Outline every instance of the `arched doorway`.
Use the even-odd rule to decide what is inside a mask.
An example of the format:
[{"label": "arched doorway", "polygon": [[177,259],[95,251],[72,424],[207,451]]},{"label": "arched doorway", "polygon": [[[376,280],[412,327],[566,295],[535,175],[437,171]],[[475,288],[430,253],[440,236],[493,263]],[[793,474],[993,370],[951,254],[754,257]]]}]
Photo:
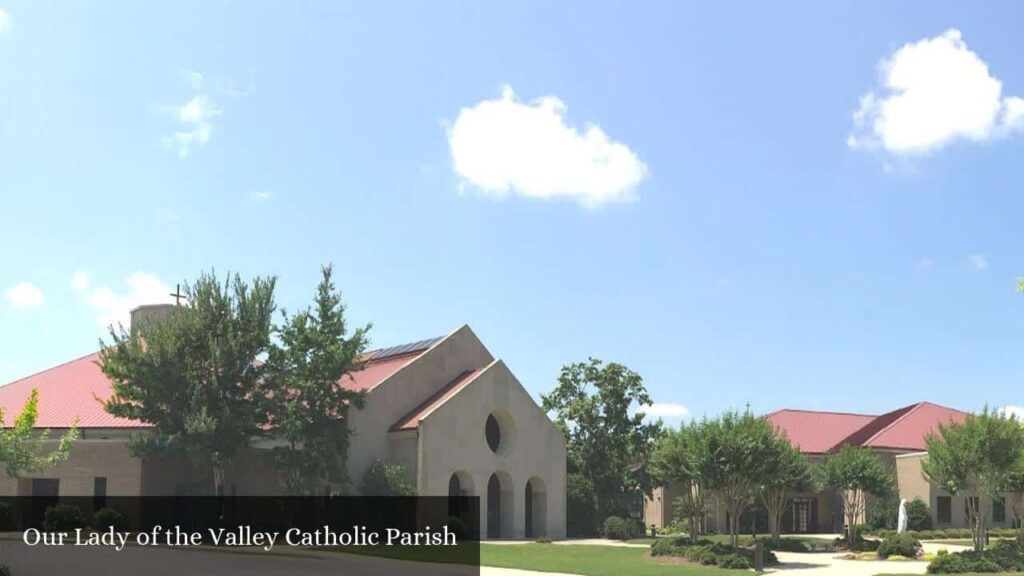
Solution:
[{"label": "arched doorway", "polygon": [[513,511],[512,486],[511,477],[505,472],[499,471],[492,474],[488,481],[486,498],[487,514],[487,538],[494,538],[511,537],[513,529],[512,522]]},{"label": "arched doorway", "polygon": [[469,521],[464,516],[470,511],[468,503],[463,499],[457,497],[467,497],[473,495],[473,482],[472,477],[465,471],[460,470],[455,472],[450,476],[448,490],[449,501],[448,502],[448,513],[450,517],[457,517],[463,519],[463,521]]},{"label": "arched doorway", "polygon": [[546,517],[546,488],[543,480],[537,477],[533,477],[526,483],[524,496],[525,516],[525,536],[530,539],[547,536]]}]

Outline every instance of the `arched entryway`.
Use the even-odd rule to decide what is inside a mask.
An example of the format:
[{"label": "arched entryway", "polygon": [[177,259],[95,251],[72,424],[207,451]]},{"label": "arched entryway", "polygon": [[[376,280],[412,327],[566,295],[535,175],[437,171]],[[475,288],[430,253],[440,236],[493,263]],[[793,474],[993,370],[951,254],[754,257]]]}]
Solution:
[{"label": "arched entryway", "polygon": [[546,522],[547,517],[546,508],[546,487],[542,479],[533,476],[526,484],[524,496],[525,516],[525,538],[536,538],[548,536]]},{"label": "arched entryway", "polygon": [[505,472],[499,471],[492,474],[488,481],[486,499],[487,521],[487,538],[493,538],[512,537],[513,498],[511,477]]},{"label": "arched entryway", "polygon": [[472,476],[464,471],[460,470],[453,473],[450,477],[448,491],[449,500],[448,507],[448,513],[450,517],[456,517],[468,521],[465,516],[471,511],[467,502],[455,497],[466,497],[474,495],[474,490]]}]

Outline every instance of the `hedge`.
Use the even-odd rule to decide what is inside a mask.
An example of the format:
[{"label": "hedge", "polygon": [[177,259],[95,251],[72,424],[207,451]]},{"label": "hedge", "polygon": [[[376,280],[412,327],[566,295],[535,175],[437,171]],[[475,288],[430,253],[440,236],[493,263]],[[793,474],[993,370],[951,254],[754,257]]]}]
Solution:
[{"label": "hedge", "polygon": [[983,552],[969,551],[954,553],[940,553],[928,566],[927,571],[931,574],[993,573],[1002,572],[1024,572],[1024,544],[1017,541],[999,541]]},{"label": "hedge", "polygon": [[[734,549],[725,544],[703,539],[692,545],[686,537],[676,537],[674,538],[659,538],[651,545],[651,556],[668,556],[685,558],[691,562],[706,565],[714,565],[721,568],[742,569],[750,569],[754,564],[755,549],[747,547],[741,547]],[[778,564],[778,559],[771,551],[764,549],[764,561],[766,566]]]},{"label": "hedge", "polygon": [[[972,533],[970,529],[962,528],[953,528],[949,529],[940,529],[921,531],[908,530],[905,534],[919,540],[965,539],[972,539]],[[1009,528],[990,528],[989,535],[994,538],[1012,538],[1018,535],[1018,530]],[[867,532],[867,535],[884,539],[890,536],[898,534],[895,530],[879,530]]]}]

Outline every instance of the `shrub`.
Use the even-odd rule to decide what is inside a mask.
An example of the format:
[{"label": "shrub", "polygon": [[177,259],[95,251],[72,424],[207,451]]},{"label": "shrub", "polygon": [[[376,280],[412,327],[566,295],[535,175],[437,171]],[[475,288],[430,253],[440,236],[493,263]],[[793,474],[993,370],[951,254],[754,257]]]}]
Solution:
[{"label": "shrub", "polygon": [[43,526],[46,531],[62,532],[71,531],[77,528],[84,528],[87,523],[86,517],[79,507],[69,504],[60,503],[46,508],[44,514]]},{"label": "shrub", "polygon": [[906,508],[908,524],[908,530],[919,531],[931,530],[933,527],[931,514],[927,504],[919,498],[915,498],[914,500],[908,503]]},{"label": "shrub", "polygon": [[747,557],[734,553],[721,556],[718,560],[717,565],[722,568],[729,569],[749,569],[753,566],[751,562]]},{"label": "shrub", "polygon": [[907,534],[891,536],[885,539],[878,547],[877,551],[880,558],[887,558],[891,556],[901,556],[909,558],[913,558],[917,556],[921,549],[921,545],[919,541]]},{"label": "shrub", "polygon": [[367,496],[416,496],[416,488],[406,480],[405,468],[401,464],[375,459],[364,473],[360,487],[361,494]]},{"label": "shrub", "polygon": [[593,536],[596,532],[597,524],[596,511],[597,507],[596,494],[593,484],[589,479],[577,473],[568,474],[566,481],[567,535],[572,536]]},{"label": "shrub", "polygon": [[93,522],[93,527],[98,530],[105,530],[112,526],[116,530],[123,530],[125,526],[125,520],[123,515],[116,509],[109,507],[104,507],[94,513]]},{"label": "shrub", "polygon": [[[683,537],[657,539],[651,547],[651,556],[667,556],[682,557],[693,563],[705,565],[717,565],[724,568],[750,568],[753,564],[755,551],[748,547],[741,547],[735,550],[727,545],[703,539],[696,544],[691,544]],[[778,564],[777,556],[766,549],[764,553],[764,561],[766,566]],[[733,559],[732,556],[739,556],[742,560]]]},{"label": "shrub", "polygon": [[633,524],[628,520],[618,516],[610,516],[604,521],[603,533],[606,538],[621,540],[627,540],[633,536]]},{"label": "shrub", "polygon": [[447,528],[455,537],[457,541],[463,541],[466,537],[466,524],[462,519],[456,516],[450,516],[447,521]]},{"label": "shrub", "polygon": [[994,544],[988,549],[982,552],[972,551],[939,555],[928,565],[928,572],[933,574],[964,573],[1019,572],[1024,571],[1024,548],[1013,541],[1001,541]]}]

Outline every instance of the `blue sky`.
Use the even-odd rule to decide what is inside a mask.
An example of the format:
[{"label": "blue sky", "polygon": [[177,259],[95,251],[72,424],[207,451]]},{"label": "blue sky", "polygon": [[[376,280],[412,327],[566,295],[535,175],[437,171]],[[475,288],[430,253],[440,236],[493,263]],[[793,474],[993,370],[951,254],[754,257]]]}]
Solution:
[{"label": "blue sky", "polygon": [[925,399],[970,410],[988,404],[1022,405],[1024,297],[1013,290],[1024,269],[1020,246],[1024,236],[1024,77],[1021,3],[809,2],[780,6],[719,3],[379,3],[55,2],[0,0],[0,381],[8,381],[94,350],[108,320],[203,270],[278,275],[280,304],[293,309],[309,301],[322,263],[333,262],[353,320],[374,322],[373,343],[383,346],[435,336],[467,322],[535,395],[552,388],[561,365],[593,356],[624,363],[642,374],[662,413],[711,414],[748,403],[759,412],[785,407],[877,412]]}]

